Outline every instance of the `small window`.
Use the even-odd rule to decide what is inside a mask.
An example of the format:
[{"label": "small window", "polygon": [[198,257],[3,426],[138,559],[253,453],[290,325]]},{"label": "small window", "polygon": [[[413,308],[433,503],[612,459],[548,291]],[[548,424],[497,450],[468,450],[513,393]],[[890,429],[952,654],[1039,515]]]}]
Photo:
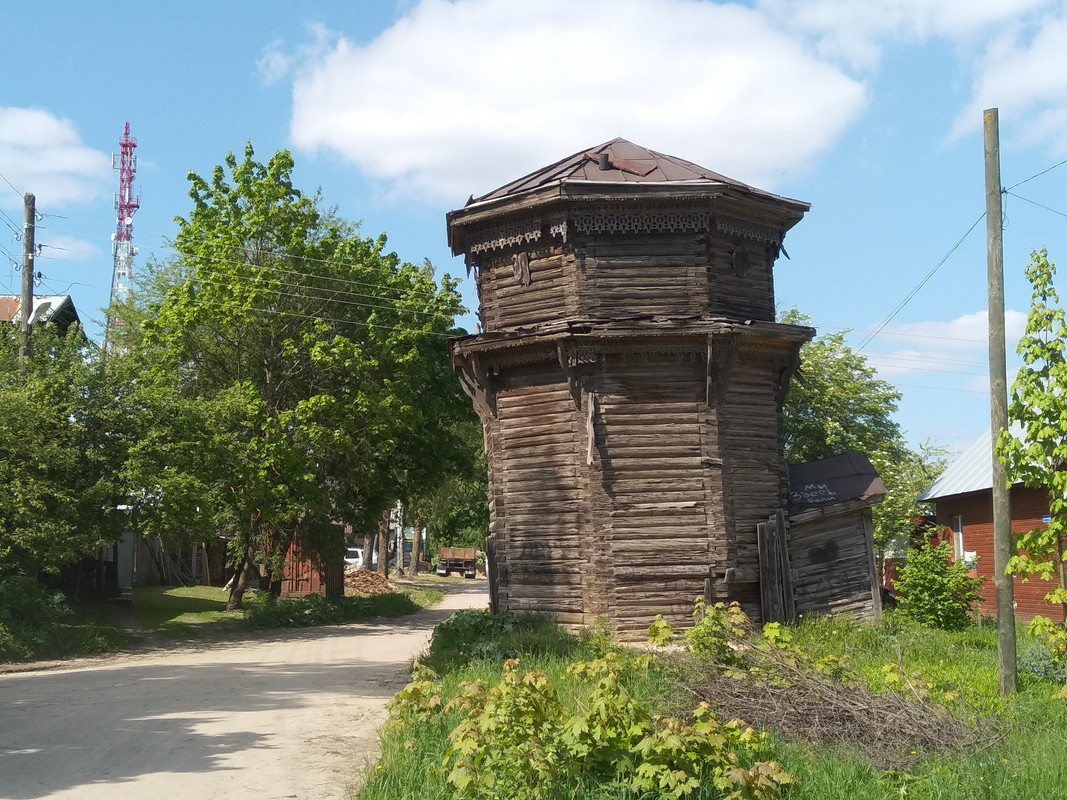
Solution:
[{"label": "small window", "polygon": [[963,523],[963,519],[961,515],[957,515],[953,517],[952,525],[953,533],[953,541],[954,557],[958,559],[964,557]]}]

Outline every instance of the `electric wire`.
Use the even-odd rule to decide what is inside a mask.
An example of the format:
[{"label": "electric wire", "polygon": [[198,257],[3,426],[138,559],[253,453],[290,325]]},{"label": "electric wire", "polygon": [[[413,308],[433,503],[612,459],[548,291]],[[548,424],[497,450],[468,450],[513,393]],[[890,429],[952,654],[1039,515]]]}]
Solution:
[{"label": "electric wire", "polygon": [[1058,210],[1042,204],[1023,196],[1017,194],[1009,190],[1005,190],[1005,194],[1009,195],[1023,201],[1062,217],[1067,218],[1067,213]]},{"label": "electric wire", "polygon": [[[285,287],[278,278],[276,284],[268,283],[264,286],[256,282],[240,280],[235,282],[233,278],[220,276],[208,278],[200,275],[194,275],[189,279],[195,283],[202,283],[209,286],[222,287],[232,286],[236,283],[248,288],[262,288],[279,291],[279,296],[312,301],[317,301],[370,309],[425,315],[433,317],[442,315],[442,311],[423,310],[423,308],[403,308],[396,305],[385,305],[359,302],[337,298],[336,294],[354,294],[343,290],[334,290],[326,288],[298,286],[293,288],[303,288],[312,290],[311,294],[297,291],[283,291]],[[387,303],[391,298],[379,298]],[[377,299],[368,295],[357,296]],[[316,290],[323,294],[315,294]]]},{"label": "electric wire", "polygon": [[932,278],[940,268],[962,244],[985,217],[984,211],[934,267],[903,300],[899,303],[881,323],[863,339],[856,349],[857,353],[862,351],[904,308],[915,296]]},{"label": "electric wire", "polygon": [[1020,186],[1046,174],[1062,166],[1067,165],[1067,158],[1027,178],[1012,185],[1003,190],[1004,192],[1008,192]]},{"label": "electric wire", "polygon": [[15,194],[21,198],[24,198],[24,193],[20,192],[16,188],[8,179],[3,173],[0,173],[0,179],[10,187],[15,193]]}]

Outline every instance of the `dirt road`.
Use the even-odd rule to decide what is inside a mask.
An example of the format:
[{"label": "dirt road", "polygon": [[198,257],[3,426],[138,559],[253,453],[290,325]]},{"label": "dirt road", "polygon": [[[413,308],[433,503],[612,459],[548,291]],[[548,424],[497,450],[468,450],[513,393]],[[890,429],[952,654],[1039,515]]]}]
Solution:
[{"label": "dirt road", "polygon": [[364,765],[376,759],[377,729],[386,716],[385,701],[407,681],[410,659],[424,649],[434,626],[457,608],[485,606],[486,581],[444,586],[449,591],[441,607],[402,620],[275,632],[245,641],[81,661],[63,668],[0,674],[0,799],[75,798],[86,800],[229,798],[340,800],[360,784]]}]

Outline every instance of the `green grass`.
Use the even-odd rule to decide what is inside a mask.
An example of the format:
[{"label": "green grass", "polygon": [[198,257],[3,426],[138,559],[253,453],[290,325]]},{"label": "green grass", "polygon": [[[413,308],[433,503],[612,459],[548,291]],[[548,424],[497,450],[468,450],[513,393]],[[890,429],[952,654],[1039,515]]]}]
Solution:
[{"label": "green grass", "polygon": [[92,655],[115,651],[147,638],[159,641],[218,640],[262,629],[343,623],[376,618],[393,618],[436,606],[444,596],[435,586],[412,584],[399,593],[366,597],[323,598],[318,597],[274,599],[263,593],[251,592],[245,596],[244,610],[226,612],[227,590],[214,587],[139,587],[134,589],[131,602],[78,602],[70,604],[72,613],[52,614],[32,626],[23,625],[16,636],[0,624],[0,663]]},{"label": "green grass", "polygon": [[[801,783],[782,792],[786,800],[993,800],[1067,797],[1067,701],[1050,697],[1062,684],[1037,677],[1021,667],[1018,693],[1006,699],[998,695],[995,630],[990,626],[949,633],[923,628],[891,614],[875,624],[857,625],[843,619],[812,618],[793,629],[795,644],[813,658],[847,655],[850,671],[875,691],[888,692],[882,667],[898,662],[937,690],[960,693],[963,701],[950,703],[950,712],[984,733],[968,746],[950,742],[944,753],[916,752],[907,768],[878,770],[849,747],[825,747],[772,735],[760,757],[776,760]],[[546,620],[528,615],[494,615],[465,611],[438,628],[423,662],[440,673],[439,693],[445,702],[460,692],[462,681],[476,679],[490,685],[500,680],[503,659],[520,657],[522,669],[543,669],[562,698],[579,696],[565,668],[573,662],[599,657],[611,650],[602,635],[572,638]],[[441,766],[452,729],[462,720],[459,712],[447,712],[403,728],[395,718],[382,729],[382,759],[372,769],[358,800],[443,799],[456,796]],[[657,701],[662,714],[692,706],[682,675],[665,667],[628,671],[625,687],[633,696]],[[576,788],[573,798],[630,797],[597,785]],[[1023,632],[1019,633],[1020,654],[1031,644]],[[702,788],[699,797],[715,797]]]}]

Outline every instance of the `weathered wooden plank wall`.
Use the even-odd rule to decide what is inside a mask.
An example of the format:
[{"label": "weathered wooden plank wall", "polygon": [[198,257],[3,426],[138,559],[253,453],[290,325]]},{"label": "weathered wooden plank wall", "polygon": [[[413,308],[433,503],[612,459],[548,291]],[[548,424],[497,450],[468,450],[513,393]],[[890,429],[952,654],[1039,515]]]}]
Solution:
[{"label": "weathered wooden plank wall", "polygon": [[521,367],[501,376],[496,397],[498,414],[489,427],[493,457],[492,489],[498,566],[498,603],[509,610],[537,610],[551,613],[563,623],[582,624],[584,620],[581,585],[583,572],[580,515],[581,498],[578,475],[579,416],[571,393],[558,364],[543,364]]},{"label": "weathered wooden plank wall", "polygon": [[873,619],[881,614],[880,598],[872,588],[877,589],[869,534],[871,509],[863,508],[836,514],[814,514],[800,515],[801,522],[792,521],[790,527],[790,551],[797,614],[819,613],[846,614],[856,619]]},{"label": "weathered wooden plank wall", "polygon": [[624,636],[641,635],[658,612],[677,625],[690,624],[693,600],[702,591],[708,568],[712,533],[708,528],[708,488],[703,478],[704,396],[704,365],[676,354],[675,358],[612,355],[596,384],[595,456],[599,490],[592,493],[593,524],[605,541],[614,576],[609,594],[615,628]]}]

